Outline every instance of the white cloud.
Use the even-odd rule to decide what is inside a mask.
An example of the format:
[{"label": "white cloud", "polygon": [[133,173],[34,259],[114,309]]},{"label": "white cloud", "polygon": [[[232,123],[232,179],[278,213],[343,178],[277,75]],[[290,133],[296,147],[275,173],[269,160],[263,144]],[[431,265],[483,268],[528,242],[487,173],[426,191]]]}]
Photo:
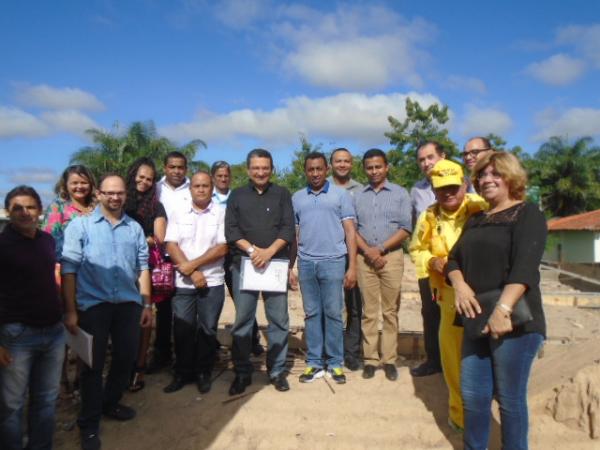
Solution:
[{"label": "white cloud", "polygon": [[562,44],[572,44],[580,53],[583,57],[600,69],[600,23],[588,26],[574,25],[560,28],[557,32],[557,43]]},{"label": "white cloud", "polygon": [[405,102],[407,97],[417,101],[424,107],[440,102],[434,95],[411,92],[407,94],[397,93],[370,96],[356,93],[345,93],[327,97],[313,98],[303,96],[284,99],[282,107],[267,111],[263,110],[242,109],[223,114],[204,112],[192,121],[165,126],[160,128],[159,132],[175,140],[184,141],[199,138],[205,140],[210,147],[218,143],[234,143],[244,139],[253,139],[268,147],[296,144],[299,132],[309,136],[335,140],[353,140],[367,144],[380,143],[387,140],[383,134],[390,129],[387,118],[390,114],[400,120],[405,119]]},{"label": "white cloud", "polygon": [[490,133],[501,135],[509,131],[513,127],[513,122],[508,114],[497,109],[479,107],[472,105],[467,105],[465,114],[464,114],[460,128],[461,133],[466,136],[481,135],[486,135]]},{"label": "white cloud", "polygon": [[5,169],[0,172],[8,177],[8,181],[13,184],[29,184],[33,183],[42,184],[52,184],[56,182],[59,177],[53,169],[36,167],[22,167],[15,169]]},{"label": "white cloud", "polygon": [[75,110],[65,110],[63,111],[59,111],[45,112],[41,114],[41,118],[53,129],[59,131],[64,131],[75,134],[83,135],[87,129],[100,127],[90,117],[85,114]]},{"label": "white cloud", "polygon": [[456,75],[449,75],[446,79],[442,84],[446,87],[450,89],[460,90],[464,90],[472,92],[479,94],[486,94],[487,90],[485,83],[481,80],[477,78],[473,77],[469,77]]},{"label": "white cloud", "polygon": [[48,126],[41,120],[35,116],[27,112],[17,108],[0,106],[0,138],[27,137],[39,137],[48,134],[49,130]]},{"label": "white cloud", "polygon": [[215,4],[214,8],[216,17],[223,23],[228,26],[235,29],[248,27],[258,19],[267,13],[270,5],[268,0],[221,0]]},{"label": "white cloud", "polygon": [[539,131],[534,137],[534,141],[541,141],[547,139],[552,136],[563,136],[578,137],[589,136],[596,137],[600,136],[600,109],[588,108],[572,108],[560,112],[552,108],[548,108],[537,115],[534,121],[537,123]]},{"label": "white cloud", "polygon": [[16,97],[18,102],[26,106],[57,110],[84,110],[99,111],[104,109],[104,105],[92,94],[77,88],[56,88],[44,84],[32,86],[25,84],[16,84]]},{"label": "white cloud", "polygon": [[543,61],[530,64],[525,70],[528,74],[541,81],[547,84],[558,85],[565,85],[573,82],[579,78],[585,70],[585,62],[565,54],[560,53],[554,55]]}]

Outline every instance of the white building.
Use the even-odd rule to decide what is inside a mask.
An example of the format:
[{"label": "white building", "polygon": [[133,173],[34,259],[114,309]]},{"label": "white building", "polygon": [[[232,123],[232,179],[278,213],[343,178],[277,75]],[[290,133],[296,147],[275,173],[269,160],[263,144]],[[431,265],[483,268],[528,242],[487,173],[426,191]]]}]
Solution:
[{"label": "white building", "polygon": [[600,210],[593,211],[562,218],[552,219],[548,222],[549,235],[547,249],[544,255],[544,260],[551,262],[564,263],[600,263]]}]

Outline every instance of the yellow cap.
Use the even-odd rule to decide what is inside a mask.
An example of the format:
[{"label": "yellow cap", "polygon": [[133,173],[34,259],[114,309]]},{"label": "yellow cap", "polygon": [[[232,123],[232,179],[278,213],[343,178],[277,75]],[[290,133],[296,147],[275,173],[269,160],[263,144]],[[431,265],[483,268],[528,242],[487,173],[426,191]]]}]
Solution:
[{"label": "yellow cap", "polygon": [[430,171],[430,177],[433,188],[439,188],[452,185],[462,185],[464,181],[464,175],[462,167],[459,164],[447,159],[443,159],[438,161]]}]

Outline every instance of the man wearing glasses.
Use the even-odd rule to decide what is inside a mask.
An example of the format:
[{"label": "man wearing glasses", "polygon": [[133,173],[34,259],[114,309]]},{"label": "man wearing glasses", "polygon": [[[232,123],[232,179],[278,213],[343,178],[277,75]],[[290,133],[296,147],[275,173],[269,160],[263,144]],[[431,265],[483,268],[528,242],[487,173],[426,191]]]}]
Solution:
[{"label": "man wearing glasses", "polygon": [[[76,335],[79,327],[93,336],[93,359],[91,368],[84,364],[81,373],[81,408],[78,420],[81,436],[81,449],[99,449],[101,445],[98,435],[101,414],[121,422],[135,418],[135,410],[119,403],[127,385],[137,352],[140,327],[150,327],[152,320],[150,297],[151,283],[148,267],[148,249],[143,230],[138,223],[123,212],[126,196],[125,182],[119,175],[107,175],[100,181],[97,193],[99,205],[91,215],[78,217],[71,222],[65,231],[65,237],[61,263],[63,297],[65,302],[65,326],[71,334]],[[103,371],[109,338],[112,343],[111,366],[103,387]]]},{"label": "man wearing glasses", "polygon": [[494,151],[492,147],[491,143],[488,138],[482,137],[473,137],[467,141],[464,147],[464,150],[461,155],[463,158],[464,163],[468,171],[471,172],[474,167],[479,159],[489,152]]}]

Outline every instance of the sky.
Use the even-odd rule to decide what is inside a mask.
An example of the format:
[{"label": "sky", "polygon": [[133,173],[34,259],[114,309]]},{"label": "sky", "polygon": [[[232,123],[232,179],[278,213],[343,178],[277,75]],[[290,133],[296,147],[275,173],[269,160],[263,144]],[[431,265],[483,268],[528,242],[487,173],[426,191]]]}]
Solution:
[{"label": "sky", "polygon": [[583,136],[600,137],[600,2],[593,0],[499,1],[332,1],[218,0],[55,0],[51,2],[1,0],[0,11],[0,199],[16,184],[27,183],[38,189],[46,203],[53,197],[52,188],[74,152],[91,143],[84,130],[96,128],[119,133],[134,121],[154,121],[159,133],[181,145],[198,138],[206,142],[195,158],[211,163],[223,159],[239,164],[252,147],[269,148],[279,169],[289,165],[302,135],[325,151],[344,145],[357,155],[372,147],[392,148],[383,133],[390,130],[388,115],[403,120],[406,96],[427,106],[436,102],[450,106],[450,136],[462,146],[469,136],[492,133],[501,134],[510,146],[519,145],[533,154],[548,137],[556,135],[573,139]]}]

